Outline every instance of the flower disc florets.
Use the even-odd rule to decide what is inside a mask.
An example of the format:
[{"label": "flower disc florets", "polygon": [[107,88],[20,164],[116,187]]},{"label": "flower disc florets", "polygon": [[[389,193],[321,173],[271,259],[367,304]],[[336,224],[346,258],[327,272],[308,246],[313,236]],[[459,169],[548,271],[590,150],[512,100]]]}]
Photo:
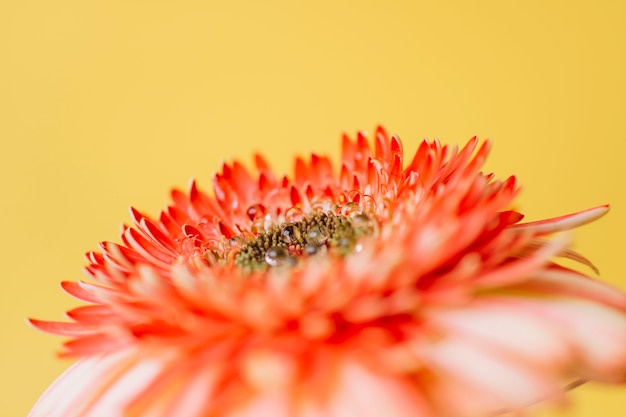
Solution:
[{"label": "flower disc florets", "polygon": [[332,211],[306,216],[302,215],[300,220],[287,222],[280,225],[271,226],[270,230],[259,233],[248,239],[242,236],[234,236],[229,240],[230,250],[236,251],[235,260],[235,265],[246,270],[262,270],[270,266],[296,265],[299,258],[323,254],[330,250],[344,255],[355,249],[360,249],[359,240],[363,235],[370,236],[374,231],[375,218],[361,212],[361,207],[357,204],[351,202],[342,207],[337,207],[338,215]]}]

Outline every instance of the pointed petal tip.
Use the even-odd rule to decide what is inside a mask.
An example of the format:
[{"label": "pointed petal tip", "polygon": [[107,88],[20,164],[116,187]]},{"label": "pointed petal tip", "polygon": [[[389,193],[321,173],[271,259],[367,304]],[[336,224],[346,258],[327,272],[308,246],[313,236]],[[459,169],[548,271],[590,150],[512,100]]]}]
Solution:
[{"label": "pointed petal tip", "polygon": [[138,222],[143,218],[145,217],[143,213],[142,213],[134,207],[132,206],[129,207],[129,211],[131,218],[134,220],[132,221]]},{"label": "pointed petal tip", "polygon": [[29,317],[26,317],[25,320],[27,325],[31,328],[37,331],[49,334],[63,335],[64,334],[54,330],[55,324],[56,323],[43,320],[41,320]]},{"label": "pointed petal tip", "polygon": [[599,209],[603,210],[603,214],[609,213],[607,212],[610,211],[610,204],[605,204],[597,207]]},{"label": "pointed petal tip", "polygon": [[188,185],[188,187],[189,193],[193,193],[197,192],[197,182],[195,178],[190,178]]},{"label": "pointed petal tip", "polygon": [[41,321],[40,320],[28,317],[25,317],[24,319],[27,325],[32,328],[38,330],[40,330],[40,328],[35,324]]},{"label": "pointed petal tip", "polygon": [[547,234],[559,231],[572,229],[592,222],[606,215],[611,207],[607,204],[557,217],[531,222],[517,224],[516,227],[531,229],[536,232],[542,234]]}]

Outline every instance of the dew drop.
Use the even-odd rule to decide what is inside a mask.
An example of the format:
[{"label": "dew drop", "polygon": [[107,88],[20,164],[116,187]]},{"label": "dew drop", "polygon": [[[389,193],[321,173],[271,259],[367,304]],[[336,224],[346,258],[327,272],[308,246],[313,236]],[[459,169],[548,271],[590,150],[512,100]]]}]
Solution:
[{"label": "dew drop", "polygon": [[266,230],[265,225],[266,222],[264,218],[257,218],[253,223],[251,227],[251,231],[254,233],[261,233],[265,231]]},{"label": "dew drop", "polygon": [[303,252],[307,255],[313,255],[318,252],[318,246],[312,244],[308,244],[303,248]]},{"label": "dew drop", "polygon": [[357,203],[353,202],[349,202],[341,207],[341,214],[345,216],[354,216],[359,214],[363,211],[362,210],[361,206]]},{"label": "dew drop", "polygon": [[306,255],[311,256],[316,254],[325,253],[327,252],[327,248],[324,244],[320,245],[308,244],[304,246],[303,251]]},{"label": "dew drop", "polygon": [[288,251],[284,247],[278,246],[273,246],[266,251],[265,256],[265,260],[268,265],[273,266],[279,266],[292,263],[295,260],[290,255]]},{"label": "dew drop", "polygon": [[324,212],[325,211],[324,206],[322,203],[313,203],[311,207],[311,213],[315,214],[319,214],[318,215]]},{"label": "dew drop", "polygon": [[363,227],[368,225],[370,221],[370,217],[365,214],[360,213],[352,217],[352,225],[355,227]]},{"label": "dew drop", "polygon": [[313,200],[311,206],[311,212],[315,214],[319,214],[324,213],[330,211],[335,211],[336,205],[332,199],[328,197],[318,197]]},{"label": "dew drop", "polygon": [[260,204],[255,204],[250,206],[249,206],[246,212],[251,221],[257,220],[256,219],[264,216],[266,212],[266,207]]},{"label": "dew drop", "polygon": [[289,224],[282,228],[281,233],[281,240],[289,245],[293,244],[297,244],[301,242],[302,238],[301,237],[300,229],[295,224]]},{"label": "dew drop", "polygon": [[356,230],[357,234],[370,234],[376,230],[376,224],[375,220],[368,216],[364,214],[358,214],[352,218],[352,225]]},{"label": "dew drop", "polygon": [[304,218],[304,212],[299,208],[295,207],[291,207],[286,211],[285,216],[286,221],[290,223],[299,222],[303,220]]},{"label": "dew drop", "polygon": [[181,241],[180,250],[183,254],[185,254],[189,255],[193,252],[196,247],[196,240],[193,238],[186,237]]},{"label": "dew drop", "polygon": [[369,214],[375,214],[376,212],[376,207],[377,205],[375,200],[372,196],[366,195],[362,198],[363,211]]},{"label": "dew drop", "polygon": [[311,228],[308,232],[306,236],[306,240],[309,245],[318,246],[324,245],[328,239],[329,239],[330,235],[326,227],[317,225]]},{"label": "dew drop", "polygon": [[347,248],[353,245],[351,244],[353,243],[351,239],[347,237],[341,237],[337,242],[337,246],[341,248]]},{"label": "dew drop", "polygon": [[196,228],[202,233],[210,234],[211,232],[211,225],[209,225],[209,223],[205,221],[200,221],[202,222],[197,223]]},{"label": "dew drop", "polygon": [[244,245],[245,241],[242,236],[234,236],[229,239],[228,244],[229,248],[233,249],[238,248]]}]

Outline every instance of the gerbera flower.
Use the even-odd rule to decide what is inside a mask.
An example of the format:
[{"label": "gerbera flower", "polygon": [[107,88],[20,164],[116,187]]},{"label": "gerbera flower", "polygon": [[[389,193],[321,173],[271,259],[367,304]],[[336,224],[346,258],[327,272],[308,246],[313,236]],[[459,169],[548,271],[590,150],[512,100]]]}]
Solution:
[{"label": "gerbera flower", "polygon": [[81,358],[46,391],[29,415],[33,416],[183,416],[187,417],[276,416],[483,416],[521,409],[539,401],[561,402],[568,387],[590,380],[618,383],[626,379],[626,295],[558,261],[565,257],[596,270],[589,261],[569,248],[570,235],[559,233],[599,218],[608,211],[608,205],[538,222],[520,223],[523,216],[512,208],[518,188],[513,176],[503,181],[479,171],[490,146],[473,139],[461,150],[425,140],[407,165],[400,139],[378,128],[372,141],[360,133],[355,140],[344,136],[341,166],[336,171],[328,158],[312,154],[309,160],[296,159],[294,175],[278,178],[261,156],[255,155],[255,169],[249,170],[238,162],[226,164],[213,180],[213,194],[206,194],[192,182],[188,192],[172,191],[172,204],[155,219],[131,209],[133,224],[123,229],[121,244],[102,242],[99,252],[88,252],[87,276],[96,282],[62,282],[64,291],[90,304],[68,311],[68,323],[30,320],[40,330],[69,337],[61,355]]}]

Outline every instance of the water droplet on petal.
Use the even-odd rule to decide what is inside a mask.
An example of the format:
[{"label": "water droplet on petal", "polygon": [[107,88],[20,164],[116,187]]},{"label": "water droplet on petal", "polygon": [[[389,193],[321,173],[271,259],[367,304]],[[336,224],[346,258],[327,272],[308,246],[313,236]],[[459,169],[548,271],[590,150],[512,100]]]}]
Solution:
[{"label": "water droplet on petal", "polygon": [[187,255],[191,254],[195,248],[195,239],[193,238],[185,237],[181,242],[180,248],[180,252]]},{"label": "water droplet on petal", "polygon": [[319,214],[327,212],[335,209],[336,205],[332,199],[328,197],[319,197],[314,199],[311,203],[311,212],[315,214]]},{"label": "water droplet on petal", "polygon": [[318,246],[312,244],[308,244],[303,248],[303,252],[307,255],[314,255],[318,250]]},{"label": "water droplet on petal", "polygon": [[363,209],[364,212],[370,214],[375,214],[376,212],[376,207],[377,205],[375,200],[372,196],[366,195],[362,198],[362,202],[361,202]]},{"label": "water droplet on petal", "polygon": [[308,232],[306,236],[306,240],[309,245],[319,246],[324,245],[329,238],[330,234],[326,227],[317,225],[311,228]]},{"label": "water droplet on petal", "polygon": [[324,206],[320,203],[313,203],[311,207],[311,213],[316,214],[320,214],[324,212]]},{"label": "water droplet on petal", "polygon": [[354,228],[364,227],[368,226],[368,225],[370,221],[370,217],[364,214],[358,214],[352,217],[352,224]]},{"label": "water droplet on petal", "polygon": [[241,236],[234,236],[229,239],[228,244],[229,248],[233,249],[238,248],[244,245],[245,241],[244,240]]},{"label": "water droplet on petal", "polygon": [[325,253],[327,252],[327,247],[324,245],[320,245],[308,244],[304,246],[303,251],[306,255],[311,256],[316,254]]},{"label": "water droplet on petal", "polygon": [[255,204],[250,206],[249,206],[246,212],[251,221],[257,220],[256,219],[264,216],[266,212],[266,207],[260,204]]},{"label": "water droplet on petal", "polygon": [[370,234],[376,231],[376,227],[377,225],[376,220],[364,214],[360,214],[355,216],[354,216],[352,220],[352,224],[358,234]]},{"label": "water droplet on petal", "polygon": [[196,228],[202,233],[210,234],[211,225],[209,225],[209,223],[205,221],[200,221],[202,222],[197,223]]},{"label": "water droplet on petal", "polygon": [[265,256],[265,260],[268,265],[273,266],[279,266],[291,263],[293,262],[293,259],[286,248],[279,246],[273,246],[266,251]]},{"label": "water droplet on petal", "polygon": [[264,218],[257,218],[253,223],[251,227],[251,231],[254,233],[261,233],[265,231],[266,230],[265,225],[266,222]]},{"label": "water droplet on petal", "polygon": [[337,246],[341,248],[347,248],[351,246],[353,242],[352,241],[350,238],[346,237],[341,237],[337,242]]},{"label": "water droplet on petal", "polygon": [[299,222],[303,220],[304,218],[304,212],[299,208],[295,207],[291,207],[286,211],[285,216],[286,221],[290,223]]}]

